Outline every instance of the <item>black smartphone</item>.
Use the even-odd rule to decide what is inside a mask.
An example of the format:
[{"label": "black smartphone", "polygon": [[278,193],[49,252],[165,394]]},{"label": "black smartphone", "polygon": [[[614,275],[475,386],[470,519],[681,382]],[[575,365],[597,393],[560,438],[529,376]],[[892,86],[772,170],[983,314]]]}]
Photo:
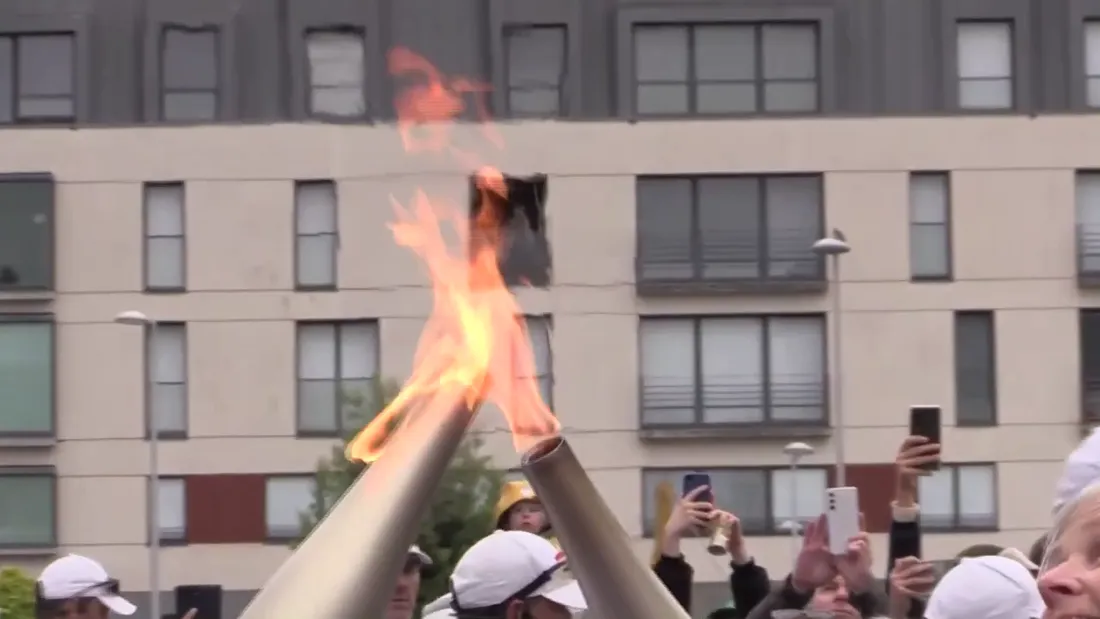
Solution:
[{"label": "black smartphone", "polygon": [[707,485],[708,489],[695,498],[698,501],[712,503],[714,502],[714,496],[711,488],[711,479],[708,473],[693,472],[684,475],[682,485],[682,496],[685,496],[700,487]]},{"label": "black smartphone", "polygon": [[[915,405],[910,407],[910,435],[921,436],[934,443],[941,443],[941,410],[940,406]],[[939,462],[927,464],[924,468],[928,470],[939,470]]]}]

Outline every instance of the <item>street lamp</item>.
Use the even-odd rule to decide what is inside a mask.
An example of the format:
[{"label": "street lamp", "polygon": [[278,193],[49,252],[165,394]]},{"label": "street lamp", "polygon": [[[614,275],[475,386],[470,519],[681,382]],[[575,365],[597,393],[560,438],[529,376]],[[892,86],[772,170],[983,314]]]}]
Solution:
[{"label": "street lamp", "polygon": [[[149,426],[149,444],[148,448],[150,485],[147,497],[148,531],[149,536],[148,569],[150,584],[150,619],[161,619],[160,604],[159,559],[160,543],[158,494],[159,490],[159,432],[158,421],[152,409],[152,398],[154,387],[154,380],[148,346],[144,346],[143,361],[145,367],[143,385],[144,412]],[[114,322],[122,325],[142,327],[143,331],[148,328],[149,341],[156,343],[157,331],[157,323],[142,312],[135,310],[127,310],[116,315]]]},{"label": "street lamp", "polygon": [[791,475],[790,490],[791,494],[790,519],[786,524],[790,530],[792,550],[793,555],[797,558],[800,545],[798,540],[801,527],[798,521],[798,480],[797,476],[799,464],[802,458],[813,453],[814,448],[804,442],[790,442],[782,450],[789,457]]},{"label": "street lamp", "polygon": [[834,440],[836,455],[836,472],[837,486],[846,486],[844,439],[845,430],[842,392],[842,361],[841,352],[842,340],[841,285],[839,265],[841,256],[852,250],[844,235],[839,229],[834,228],[830,236],[818,240],[812,246],[812,251],[829,262],[832,314],[830,339],[832,340],[830,365],[830,407],[833,411],[836,431]]}]

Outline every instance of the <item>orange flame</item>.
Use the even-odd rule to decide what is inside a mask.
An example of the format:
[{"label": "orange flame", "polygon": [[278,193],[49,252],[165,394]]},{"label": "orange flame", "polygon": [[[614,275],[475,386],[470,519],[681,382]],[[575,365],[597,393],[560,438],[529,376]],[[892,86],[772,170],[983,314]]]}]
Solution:
[{"label": "orange flame", "polygon": [[[396,424],[403,421],[414,403],[430,403],[436,393],[460,391],[472,408],[484,400],[493,400],[505,415],[517,450],[524,451],[538,441],[559,434],[560,425],[541,397],[535,377],[535,363],[521,311],[499,270],[501,213],[497,206],[508,191],[502,172],[476,163],[473,155],[454,146],[450,139],[450,127],[466,111],[465,94],[482,95],[490,88],[463,78],[445,78],[423,57],[399,47],[389,53],[389,69],[393,76],[415,81],[396,96],[397,124],[406,151],[445,153],[476,169],[475,182],[478,198],[477,216],[472,223],[462,210],[418,190],[407,208],[391,197],[397,218],[391,226],[396,242],[420,255],[430,277],[434,299],[433,309],[419,340],[412,373],[398,394],[346,448],[349,459],[371,462],[380,456]],[[493,145],[502,146],[500,137],[491,124],[483,102],[476,107],[482,133]],[[460,240],[460,250],[454,251],[444,239],[442,223],[448,223]],[[435,417],[444,411],[427,407],[413,413],[419,417]]]}]

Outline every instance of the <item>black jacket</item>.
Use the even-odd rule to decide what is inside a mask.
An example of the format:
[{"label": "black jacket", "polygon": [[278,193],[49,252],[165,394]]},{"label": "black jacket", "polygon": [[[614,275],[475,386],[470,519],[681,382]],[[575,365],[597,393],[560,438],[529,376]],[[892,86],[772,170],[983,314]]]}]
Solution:
[{"label": "black jacket", "polygon": [[[921,543],[921,532],[919,520],[919,506],[911,509],[899,508],[894,504],[893,509],[894,513],[889,532],[887,573],[886,582],[887,593],[889,593],[890,583],[889,578],[897,560],[909,556],[920,557],[922,552]],[[923,600],[912,600],[907,616],[913,619],[919,619],[923,616],[924,604]]]},{"label": "black jacket", "polygon": [[658,578],[684,609],[690,614],[691,610],[692,587],[693,581],[693,569],[685,560],[683,555],[671,556],[662,555],[653,568]]},{"label": "black jacket", "polygon": [[741,566],[731,562],[730,587],[736,613],[735,616],[742,618],[747,617],[752,610],[769,595],[772,586],[767,570],[757,564],[751,559]]},{"label": "black jacket", "polygon": [[[783,583],[747,614],[747,619],[770,619],[774,611],[781,610],[803,610],[811,600],[813,593],[800,593],[793,588],[789,575]],[[886,598],[878,588],[873,588],[861,594],[853,594],[850,598],[850,603],[860,612],[861,617],[868,618],[880,616],[886,612],[887,602]]]}]

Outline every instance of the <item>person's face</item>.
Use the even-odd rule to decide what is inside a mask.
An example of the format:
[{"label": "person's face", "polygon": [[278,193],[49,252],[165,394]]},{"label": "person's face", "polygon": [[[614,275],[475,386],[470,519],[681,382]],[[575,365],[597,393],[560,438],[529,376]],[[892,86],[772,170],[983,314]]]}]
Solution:
[{"label": "person's face", "polygon": [[93,599],[84,599],[82,600],[70,600],[63,603],[57,610],[53,616],[53,619],[107,619],[109,613],[107,608],[97,600]]},{"label": "person's face", "polygon": [[509,606],[506,615],[506,619],[572,619],[572,612],[567,608],[544,598],[537,597],[522,601],[513,601]]},{"label": "person's face", "polygon": [[1047,608],[1043,619],[1100,619],[1100,492],[1083,498],[1066,517],[1064,527],[1059,536],[1051,541],[1044,567],[1045,572],[1040,575],[1038,584]]},{"label": "person's face", "polygon": [[538,534],[545,528],[546,520],[541,504],[537,501],[521,501],[511,508],[509,514],[508,525],[510,530],[518,530]]},{"label": "person's face", "polygon": [[421,563],[416,557],[410,556],[407,560],[403,570],[399,576],[385,613],[385,619],[411,619],[415,610],[421,578]]},{"label": "person's face", "polygon": [[828,613],[837,618],[852,619],[859,619],[860,615],[851,603],[850,594],[842,578],[838,575],[832,582],[817,589],[808,606],[809,610]]}]

